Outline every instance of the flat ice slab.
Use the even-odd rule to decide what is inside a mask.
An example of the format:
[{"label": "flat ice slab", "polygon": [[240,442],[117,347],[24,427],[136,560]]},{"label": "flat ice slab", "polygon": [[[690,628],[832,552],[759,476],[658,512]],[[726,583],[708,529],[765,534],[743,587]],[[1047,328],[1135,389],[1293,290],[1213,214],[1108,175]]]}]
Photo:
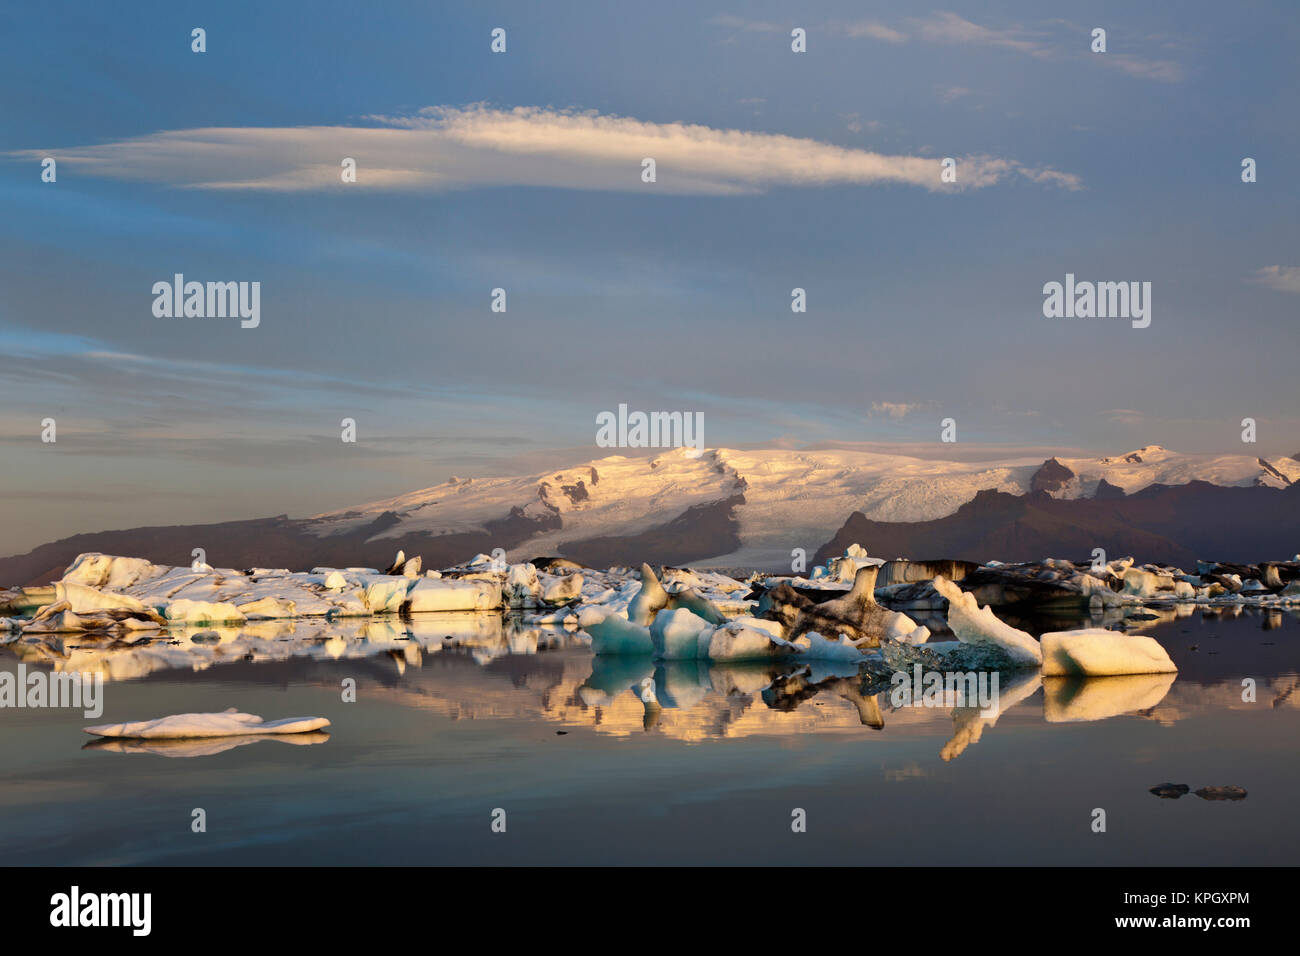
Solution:
[{"label": "flat ice slab", "polygon": [[232,708],[220,713],[194,713],[174,715],[150,720],[101,725],[85,728],[85,732],[102,737],[145,738],[201,738],[252,735],[293,734],[320,730],[330,725],[329,719],[317,717],[296,717],[267,722],[260,716],[241,713]]},{"label": "flat ice slab", "polygon": [[1070,631],[1045,633],[1041,638],[1044,676],[1107,676],[1174,673],[1177,668],[1163,647],[1151,637],[1140,635],[1126,635],[1103,629],[1081,629]]}]

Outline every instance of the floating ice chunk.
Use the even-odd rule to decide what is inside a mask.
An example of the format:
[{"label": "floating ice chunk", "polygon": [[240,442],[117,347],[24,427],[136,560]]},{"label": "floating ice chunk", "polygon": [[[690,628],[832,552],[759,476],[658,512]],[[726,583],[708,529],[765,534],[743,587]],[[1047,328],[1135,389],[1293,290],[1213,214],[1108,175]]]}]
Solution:
[{"label": "floating ice chunk", "polygon": [[704,586],[703,582],[695,572],[688,568],[680,568],[668,567],[663,569],[663,575],[661,583],[679,588],[700,588]]},{"label": "floating ice chunk", "polygon": [[323,731],[309,731],[291,734],[245,734],[213,738],[157,738],[151,739],[102,737],[85,745],[86,749],[123,753],[143,753],[172,758],[189,758],[215,755],[238,747],[265,741],[301,746],[323,743],[330,739],[330,735]]},{"label": "floating ice chunk", "polygon": [[712,628],[709,622],[684,608],[659,611],[649,628],[656,659],[665,660],[694,660],[706,655],[701,653],[699,638],[701,633]]},{"label": "floating ice chunk", "polygon": [[995,646],[1005,652],[1014,666],[1037,666],[1042,663],[1043,653],[1038,641],[1025,632],[1010,626],[998,619],[989,607],[980,608],[973,593],[965,592],[942,576],[937,576],[933,583],[937,592],[949,601],[947,622],[960,642],[967,644]]},{"label": "floating ice chunk", "polygon": [[652,655],[655,650],[649,627],[636,624],[617,614],[611,614],[591,624],[583,623],[583,629],[592,637],[592,652],[598,656],[627,656]]},{"label": "floating ice chunk", "polygon": [[1175,673],[1177,669],[1164,648],[1152,638],[1142,635],[1127,635],[1104,629],[1082,629],[1070,631],[1045,633],[1041,638],[1044,676],[1076,675],[1097,676],[1166,673]]},{"label": "floating ice chunk", "polygon": [[398,576],[381,576],[368,582],[365,591],[365,603],[372,613],[378,614],[398,611],[405,600],[412,584],[411,580]]},{"label": "floating ice chunk", "polygon": [[629,605],[627,618],[634,623],[648,626],[658,612],[667,606],[669,596],[648,564],[642,564],[640,573],[641,587]]},{"label": "floating ice chunk", "polygon": [[512,565],[509,567],[503,587],[504,598],[508,606],[514,608],[529,608],[537,606],[542,593],[536,567],[529,563]]},{"label": "floating ice chunk", "polygon": [[107,588],[119,590],[160,573],[164,570],[145,559],[125,557],[95,553],[83,553],[76,558],[63,575],[63,581],[93,588]]},{"label": "floating ice chunk", "polygon": [[932,634],[927,627],[917,624],[907,615],[901,612],[894,612],[893,617],[887,620],[885,636],[890,639],[899,641],[904,644],[915,645],[926,643]]},{"label": "floating ice chunk", "polygon": [[238,606],[238,610],[248,619],[270,619],[291,618],[296,615],[296,605],[294,601],[271,596],[267,596]]},{"label": "floating ice chunk", "polygon": [[90,624],[70,609],[66,601],[55,604],[43,607],[37,616],[23,626],[23,633],[71,633],[89,630]]},{"label": "floating ice chunk", "polygon": [[797,653],[795,647],[781,637],[781,627],[777,622],[752,618],[738,618],[700,634],[701,655],[713,661],[737,661],[788,658]]},{"label": "floating ice chunk", "polygon": [[167,620],[195,624],[243,623],[245,617],[234,604],[222,602],[210,602],[182,599],[167,604],[164,613]]},{"label": "floating ice chunk", "polygon": [[545,585],[542,595],[542,602],[549,604],[564,604],[576,599],[581,595],[584,581],[582,574],[576,572],[567,575],[556,577],[548,575],[544,576]]},{"label": "floating ice chunk", "polygon": [[330,725],[329,719],[317,717],[297,717],[265,722],[262,717],[238,712],[234,707],[220,713],[189,713],[148,720],[102,725],[85,728],[86,733],[104,737],[145,738],[196,738],[275,734],[290,734],[317,731]]},{"label": "floating ice chunk", "polygon": [[1143,599],[1153,598],[1159,596],[1167,596],[1173,587],[1173,580],[1171,576],[1158,574],[1131,567],[1123,573],[1124,593]]},{"label": "floating ice chunk", "polygon": [[444,578],[437,579],[421,578],[410,588],[406,610],[413,612],[439,612],[488,610],[500,607],[502,602],[501,586],[493,581],[470,579]]},{"label": "floating ice chunk", "polygon": [[814,631],[808,631],[793,642],[794,647],[798,648],[799,657],[812,660],[829,661],[842,661],[856,663],[862,661],[863,653],[845,634],[834,640],[829,639]]},{"label": "floating ice chunk", "polygon": [[67,601],[71,610],[78,614],[109,610],[123,610],[140,613],[145,612],[145,605],[136,598],[120,594],[106,593],[94,587],[64,580],[55,583],[55,602]]},{"label": "floating ice chunk", "polygon": [[329,590],[335,591],[345,589],[349,584],[348,579],[340,572],[336,570],[332,570],[326,574],[323,583],[323,587]]}]

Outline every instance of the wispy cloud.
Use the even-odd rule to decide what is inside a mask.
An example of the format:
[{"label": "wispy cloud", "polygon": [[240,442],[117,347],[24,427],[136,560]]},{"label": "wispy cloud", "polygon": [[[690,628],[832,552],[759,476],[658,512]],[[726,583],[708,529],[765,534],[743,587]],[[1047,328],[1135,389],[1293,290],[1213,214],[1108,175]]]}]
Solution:
[{"label": "wispy cloud", "polygon": [[841,29],[844,34],[852,38],[870,38],[897,44],[906,42],[908,38],[905,34],[876,21],[868,21],[864,20],[844,25]]},{"label": "wispy cloud", "polygon": [[[1151,59],[1127,52],[1085,53],[1091,30],[1058,19],[1045,21],[1041,27],[1030,28],[1019,25],[996,27],[979,24],[950,11],[938,11],[921,18],[909,18],[898,29],[873,21],[839,26],[838,31],[851,38],[869,38],[897,44],[912,38],[933,44],[978,46],[1011,50],[1042,60],[1087,59],[1094,64],[1123,72],[1136,78],[1173,83],[1183,79],[1183,70],[1177,62],[1169,59]],[[1154,37],[1141,41],[1167,49],[1174,46],[1166,37]]]},{"label": "wispy cloud", "polygon": [[[655,193],[730,195],[760,193],[771,188],[904,183],[935,191],[987,187],[1014,177],[1074,189],[1080,184],[1077,176],[1048,168],[1030,168],[1008,158],[979,155],[959,157],[957,184],[942,184],[938,160],[916,155],[888,155],[797,137],[678,123],[657,123],[594,112],[525,107],[504,110],[477,105],[466,107],[428,107],[413,115],[365,117],[377,126],[256,128],[238,127],[167,131],[101,145],[18,151],[9,155],[32,159],[50,154],[82,175],[194,188],[286,191],[379,189],[398,191],[431,191],[501,186],[526,186]],[[357,160],[357,183],[342,185],[339,166],[344,156]],[[642,159],[655,159],[658,179],[653,185],[642,182]]]},{"label": "wispy cloud", "polygon": [[746,18],[728,14],[722,14],[711,18],[708,22],[713,25],[744,32],[770,33],[781,30],[788,29],[770,22]]},{"label": "wispy cloud", "polygon": [[936,91],[943,102],[948,103],[969,95],[973,92],[971,89],[961,86],[947,86],[945,87],[936,87]]},{"label": "wispy cloud", "polygon": [[908,21],[922,39],[930,42],[954,44],[971,44],[1006,48],[1041,57],[1050,56],[1050,48],[1045,41],[1043,34],[1027,31],[1019,27],[996,29],[982,26],[950,12],[937,12],[924,19]]},{"label": "wispy cloud", "polygon": [[1260,269],[1255,272],[1250,281],[1263,285],[1276,291],[1300,294],[1300,266],[1290,266],[1272,265]]},{"label": "wispy cloud", "polygon": [[870,417],[884,416],[894,419],[901,419],[914,412],[932,406],[934,403],[914,403],[879,401],[872,403],[870,407]]},{"label": "wispy cloud", "polygon": [[1125,426],[1136,426],[1144,424],[1148,419],[1146,414],[1139,410],[1127,409],[1112,409],[1101,412],[1102,416],[1113,423]]}]

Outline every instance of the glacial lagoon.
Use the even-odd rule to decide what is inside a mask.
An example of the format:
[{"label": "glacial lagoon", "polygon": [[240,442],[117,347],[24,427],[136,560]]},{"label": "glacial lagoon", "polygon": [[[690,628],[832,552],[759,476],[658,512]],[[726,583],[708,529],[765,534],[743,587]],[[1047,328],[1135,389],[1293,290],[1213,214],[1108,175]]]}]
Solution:
[{"label": "glacial lagoon", "polygon": [[[71,709],[10,709],[0,715],[0,862],[7,864],[646,864],[693,863],[905,865],[954,864],[1223,865],[1292,863],[1300,837],[1293,797],[1300,783],[1300,617],[1294,611],[1185,607],[1161,611],[1141,629],[1169,650],[1179,674],[1107,678],[1003,677],[1000,712],[984,716],[973,708],[894,706],[890,693],[842,665],[667,663],[635,658],[593,658],[584,635],[488,613],[346,621],[281,621],[222,628],[173,628],[130,648],[67,635],[63,669],[104,673],[103,715],[94,721]],[[82,731],[89,724],[231,708],[272,718],[318,714],[331,720],[329,731],[288,737],[189,741],[96,741]],[[1193,791],[1222,785],[1245,788],[1245,799],[1205,800]],[[50,668],[0,648],[0,670]],[[1160,783],[1186,784],[1191,792],[1172,800],[1149,792]],[[197,642],[211,648],[198,670],[186,649]],[[205,832],[191,827],[195,809],[203,809]],[[348,680],[355,682],[356,702],[342,700]],[[1105,811],[1105,832],[1094,830],[1097,809]]]}]

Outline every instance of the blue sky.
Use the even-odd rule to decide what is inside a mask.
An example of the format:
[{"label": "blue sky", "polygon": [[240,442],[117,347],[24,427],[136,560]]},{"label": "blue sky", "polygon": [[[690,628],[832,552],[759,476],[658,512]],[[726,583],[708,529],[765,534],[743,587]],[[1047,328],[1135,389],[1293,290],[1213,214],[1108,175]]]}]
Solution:
[{"label": "blue sky", "polygon": [[[1182,3],[1162,11],[1129,4],[966,4],[592,3],[49,4],[0,12],[4,109],[0,113],[0,438],[6,463],[0,498],[5,554],[77,531],[318,511],[463,476],[503,473],[596,457],[595,413],[618,407],[703,411],[708,446],[844,440],[938,444],[940,418],[956,417],[963,454],[1014,445],[1116,453],[1152,442],[1187,451],[1242,453],[1240,419],[1259,420],[1261,455],[1300,451],[1294,380],[1300,283],[1296,102],[1300,17],[1291,3]],[[1043,318],[1041,287],[1069,271],[1083,279],[1152,282],[1153,324]],[[179,271],[191,279],[262,282],[262,323],[154,317],[150,287]],[[645,142],[663,145],[657,184],[639,181]],[[943,156],[958,157],[959,189],[934,183]],[[341,417],[358,420],[358,446],[338,441]],[[358,183],[337,181],[342,156],[358,160]],[[790,313],[790,289],[807,289],[808,313]],[[492,288],[507,288],[508,313],[489,312]],[[41,157],[57,158],[58,182],[40,182]],[[808,52],[790,52],[790,28],[807,29]],[[1244,156],[1258,160],[1259,182],[1239,181]],[[1107,53],[1088,51],[1093,27],[1107,29]],[[507,29],[507,53],[489,52],[492,28]],[[38,440],[44,417],[59,422],[54,446]],[[207,30],[207,53],[190,52],[193,27]]]}]

